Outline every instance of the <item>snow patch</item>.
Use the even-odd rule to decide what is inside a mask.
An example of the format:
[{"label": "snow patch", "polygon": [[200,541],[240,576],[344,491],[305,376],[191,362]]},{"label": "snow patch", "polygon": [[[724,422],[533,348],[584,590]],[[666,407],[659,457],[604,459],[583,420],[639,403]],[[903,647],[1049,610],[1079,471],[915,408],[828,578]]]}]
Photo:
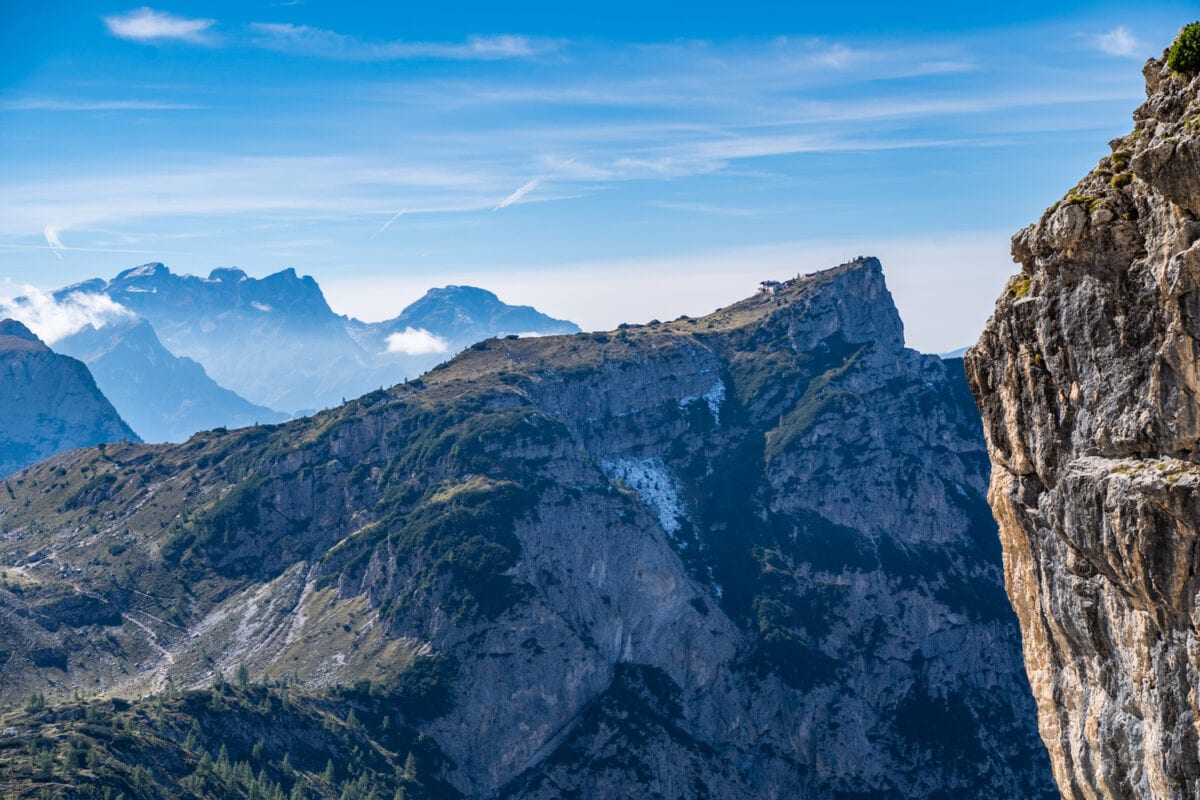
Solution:
[{"label": "snow patch", "polygon": [[720,423],[720,408],[726,397],[726,389],[722,380],[718,379],[703,396],[713,416],[715,422]]},{"label": "snow patch", "polygon": [[601,466],[610,479],[620,481],[638,493],[640,500],[653,511],[664,530],[669,534],[674,534],[681,529],[680,519],[687,519],[683,504],[680,499],[677,481],[661,458],[654,457],[642,459],[621,459],[614,461],[603,461]]},{"label": "snow patch", "polygon": [[679,408],[685,408],[701,400],[705,401],[715,422],[719,425],[720,421],[720,408],[726,397],[726,387],[722,380],[718,379],[702,396],[692,396],[681,398],[678,402]]}]

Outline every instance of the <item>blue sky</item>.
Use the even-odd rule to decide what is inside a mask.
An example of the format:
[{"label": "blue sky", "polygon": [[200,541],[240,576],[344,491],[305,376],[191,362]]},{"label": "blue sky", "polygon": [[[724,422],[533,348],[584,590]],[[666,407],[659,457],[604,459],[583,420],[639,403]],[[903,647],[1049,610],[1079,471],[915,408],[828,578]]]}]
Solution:
[{"label": "blue sky", "polygon": [[1130,129],[1130,113],[1144,95],[1140,67],[1200,12],[1193,4],[925,4],[686,3],[516,3],[369,4],[293,2],[5,5],[0,29],[0,293],[62,285],[155,259],[192,274],[234,264],[257,276],[290,266],[318,278],[336,310],[370,319],[390,317],[429,286],[470,282],[591,327],[705,312],[751,292],[760,279],[789,277],[863,253],[881,256],[913,346],[936,352],[973,341],[1012,266],[1006,239],[1071,187],[1106,151],[1106,141]]}]

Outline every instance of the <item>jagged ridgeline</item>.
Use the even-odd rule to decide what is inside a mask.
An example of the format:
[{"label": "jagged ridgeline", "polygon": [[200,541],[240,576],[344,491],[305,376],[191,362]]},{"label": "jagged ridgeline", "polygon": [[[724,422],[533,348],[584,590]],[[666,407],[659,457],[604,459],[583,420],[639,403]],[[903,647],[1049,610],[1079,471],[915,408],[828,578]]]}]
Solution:
[{"label": "jagged ridgeline", "polygon": [[781,283],[706,317],[572,336],[484,341],[423,378],[284,425],[207,432],[179,446],[124,445],[67,453],[0,483],[0,638],[5,666],[0,696],[11,710],[0,729],[0,782],[18,792],[96,793],[115,786],[130,797],[359,796],[773,798],[1050,797],[1054,794],[1019,656],[1019,633],[1002,588],[996,530],[983,496],[989,471],[982,435],[960,364],[904,349],[901,323],[874,258]]},{"label": "jagged ridgeline", "polygon": [[1023,270],[1011,279],[985,332],[968,356],[972,385],[980,400],[994,465],[991,492],[1005,550],[1009,592],[1023,628],[1026,662],[1039,709],[1040,725],[1062,795],[1074,798],[1194,798],[1200,795],[1200,584],[1197,580],[1200,501],[1200,160],[1200,23],[1187,26],[1171,50],[1144,65],[1148,99],[1134,113],[1134,131],[1110,142],[1111,152],[1062,199],[1013,239],[1013,253]]}]

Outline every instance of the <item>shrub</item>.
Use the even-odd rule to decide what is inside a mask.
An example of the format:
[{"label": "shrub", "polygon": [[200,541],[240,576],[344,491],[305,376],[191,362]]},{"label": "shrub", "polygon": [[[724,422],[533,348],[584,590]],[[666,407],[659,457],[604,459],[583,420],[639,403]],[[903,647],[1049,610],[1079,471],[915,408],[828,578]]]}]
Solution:
[{"label": "shrub", "polygon": [[1184,73],[1194,73],[1200,70],[1200,22],[1193,22],[1182,29],[1168,51],[1167,64],[1174,71]]}]

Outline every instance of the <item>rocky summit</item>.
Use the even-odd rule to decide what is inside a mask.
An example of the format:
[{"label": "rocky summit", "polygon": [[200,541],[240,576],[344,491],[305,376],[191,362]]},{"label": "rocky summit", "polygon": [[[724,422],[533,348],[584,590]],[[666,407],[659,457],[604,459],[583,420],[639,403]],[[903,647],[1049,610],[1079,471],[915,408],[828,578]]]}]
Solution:
[{"label": "rocky summit", "polygon": [[1025,661],[1039,709],[1039,724],[1064,798],[1194,798],[1200,795],[1200,584],[1197,573],[1200,532],[1200,215],[1200,77],[1173,72],[1163,59],[1146,63],[1147,100],[1134,114],[1134,132],[1111,142],[1111,152],[1058,203],[1012,241],[1022,271],[1012,278],[977,346],[966,357],[970,379],[983,412],[993,469],[989,497],[1001,526],[1008,592],[1022,624]]},{"label": "rocky summit", "polygon": [[365,796],[508,798],[1035,798],[1055,795],[1021,663],[1018,626],[1004,595],[996,530],[983,496],[990,466],[961,364],[905,349],[902,326],[876,259],[859,260],[781,283],[708,316],[580,335],[486,340],[418,379],[291,423],[200,434],[180,446],[125,445],[62,454],[0,484],[0,640],[7,648],[0,699],[10,709],[0,743],[13,756],[0,774],[12,786],[54,785],[66,795],[117,784],[136,797]]},{"label": "rocky summit", "polygon": [[55,353],[23,324],[11,319],[0,320],[0,415],[4,419],[0,431],[0,476],[8,475],[63,450],[109,442],[139,440],[98,388],[86,366],[77,360]]}]

